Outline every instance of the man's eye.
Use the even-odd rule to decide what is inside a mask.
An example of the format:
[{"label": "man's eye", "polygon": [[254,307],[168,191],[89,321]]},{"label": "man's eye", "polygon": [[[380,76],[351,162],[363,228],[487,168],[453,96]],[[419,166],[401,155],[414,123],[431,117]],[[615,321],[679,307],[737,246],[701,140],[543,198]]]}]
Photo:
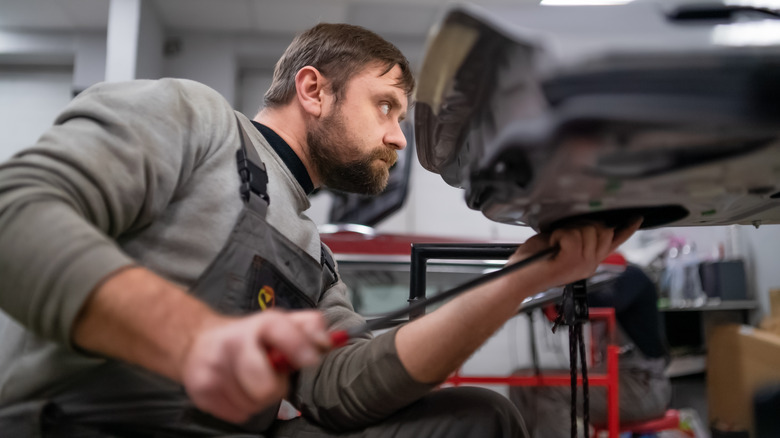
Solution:
[{"label": "man's eye", "polygon": [[391,105],[386,103],[380,105],[380,109],[383,114],[387,115],[389,114],[391,109]]}]

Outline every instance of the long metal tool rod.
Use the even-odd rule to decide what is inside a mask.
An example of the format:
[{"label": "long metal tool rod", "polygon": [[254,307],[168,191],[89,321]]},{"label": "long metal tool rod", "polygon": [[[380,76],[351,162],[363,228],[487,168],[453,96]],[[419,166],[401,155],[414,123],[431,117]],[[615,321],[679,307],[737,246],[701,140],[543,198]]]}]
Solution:
[{"label": "long metal tool rod", "polygon": [[430,305],[437,303],[479,286],[520,269],[533,263],[555,255],[559,250],[559,246],[554,246],[537,252],[525,259],[496,271],[481,276],[456,287],[431,297],[416,301],[407,306],[370,321],[366,323],[347,330],[347,334],[351,337],[369,331],[384,328],[394,325],[394,320]]}]

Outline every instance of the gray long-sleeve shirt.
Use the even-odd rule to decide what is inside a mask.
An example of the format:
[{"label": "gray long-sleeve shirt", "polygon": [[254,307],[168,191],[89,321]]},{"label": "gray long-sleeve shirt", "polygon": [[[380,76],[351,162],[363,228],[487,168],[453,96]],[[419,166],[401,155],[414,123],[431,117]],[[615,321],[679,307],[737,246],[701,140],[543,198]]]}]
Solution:
[{"label": "gray long-sleeve shirt", "polygon": [[[184,80],[158,80],[96,85],[75,98],[36,144],[0,166],[0,382],[0,404],[31,399],[101,363],[104,359],[82,354],[71,346],[71,329],[79,310],[100,281],[117,269],[132,264],[141,265],[184,287],[191,286],[223,245],[242,206],[234,155],[239,143],[234,112],[218,93],[200,84]],[[293,400],[307,416],[332,428],[353,428],[374,422],[422,396],[431,386],[413,381],[398,360],[392,332],[372,340],[362,339],[329,355],[319,367],[302,371]],[[310,204],[303,190],[267,142],[243,115],[238,115],[268,169],[270,204],[266,220],[318,261],[321,243],[315,225],[304,213]],[[344,284],[339,282],[326,292],[319,306],[333,328],[348,327],[362,322],[348,301]]]}]

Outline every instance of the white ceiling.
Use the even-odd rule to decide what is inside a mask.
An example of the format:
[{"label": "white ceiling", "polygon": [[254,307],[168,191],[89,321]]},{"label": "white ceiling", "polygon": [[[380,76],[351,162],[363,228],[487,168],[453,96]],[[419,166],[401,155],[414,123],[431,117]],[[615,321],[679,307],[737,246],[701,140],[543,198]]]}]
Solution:
[{"label": "white ceiling", "polygon": [[[303,30],[318,22],[346,22],[361,25],[384,35],[419,36],[426,33],[444,6],[451,4],[451,0],[145,0],[151,2],[166,30],[181,30],[240,33],[295,33]],[[42,31],[64,31],[105,30],[109,11],[110,0],[0,0],[0,29]],[[471,3],[486,4],[536,4],[539,0],[476,0]]]}]

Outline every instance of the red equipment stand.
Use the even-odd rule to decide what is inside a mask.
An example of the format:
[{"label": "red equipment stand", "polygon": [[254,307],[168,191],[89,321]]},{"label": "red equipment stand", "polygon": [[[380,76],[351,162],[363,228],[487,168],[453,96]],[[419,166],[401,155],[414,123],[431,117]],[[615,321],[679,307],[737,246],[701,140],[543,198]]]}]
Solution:
[{"label": "red equipment stand", "polygon": [[[426,267],[428,259],[495,260],[506,260],[517,248],[516,244],[483,243],[479,244],[414,243],[411,248],[410,267],[410,295],[409,302],[413,303],[426,297]],[[610,438],[618,438],[619,430],[618,387],[618,363],[619,347],[615,345],[615,334],[616,322],[614,308],[589,308],[589,320],[606,320],[609,343],[607,347],[607,369],[605,374],[589,375],[589,384],[597,386],[607,386],[607,423]],[[529,377],[517,376],[496,377],[492,376],[461,376],[457,370],[446,382],[456,386],[463,384],[487,384],[521,386],[567,386],[571,384],[570,375],[549,375]],[[528,311],[558,300],[551,296],[536,301],[531,305],[522,307],[521,311]],[[619,255],[611,255],[601,263],[609,265],[613,264],[625,266],[625,259]],[[414,319],[424,314],[426,309],[422,308],[409,313],[409,318]],[[577,383],[581,385],[581,375]]]},{"label": "red equipment stand", "polygon": [[[607,428],[610,438],[618,438],[619,434],[618,373],[619,347],[614,343],[615,325],[615,313],[613,308],[589,308],[590,321],[603,320],[607,323],[607,333],[610,341],[607,347],[607,365],[605,374],[588,374],[588,383],[593,386],[605,386],[607,390]],[[569,374],[554,374],[534,376],[508,376],[504,377],[488,376],[463,376],[457,371],[444,382],[456,386],[463,384],[481,384],[519,386],[568,386],[572,383]],[[578,385],[582,385],[582,377],[578,375]]]}]

